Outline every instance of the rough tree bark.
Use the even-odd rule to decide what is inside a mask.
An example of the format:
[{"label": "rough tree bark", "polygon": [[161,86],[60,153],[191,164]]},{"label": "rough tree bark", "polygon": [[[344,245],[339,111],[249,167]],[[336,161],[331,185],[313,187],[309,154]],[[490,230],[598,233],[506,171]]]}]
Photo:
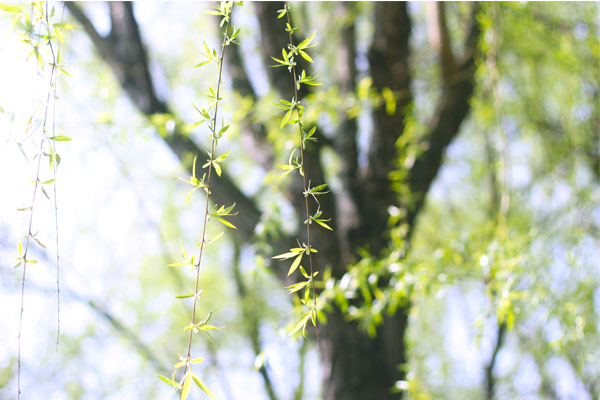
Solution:
[{"label": "rough tree bark", "polygon": [[[391,112],[382,106],[373,111],[374,128],[369,147],[368,166],[359,169],[355,137],[357,129],[355,121],[343,118],[336,138],[330,142],[325,140],[307,147],[305,166],[314,186],[326,181],[319,156],[323,146],[332,146],[342,159],[341,181],[342,189],[323,198],[321,207],[337,221],[335,234],[315,229],[314,243],[319,243],[319,269],[330,265],[334,277],[339,278],[345,273],[347,265],[358,258],[356,248],[367,247],[375,256],[385,248],[389,205],[406,207],[409,238],[430,187],[442,164],[445,149],[456,136],[469,110],[469,99],[473,91],[474,57],[478,33],[474,10],[463,57],[457,60],[452,53],[442,5],[438,6],[437,24],[440,35],[440,67],[442,79],[442,90],[435,114],[424,137],[426,147],[409,169],[407,183],[413,201],[402,200],[390,185],[389,174],[397,157],[396,143],[403,133],[407,107],[413,102],[411,91],[410,46],[411,22],[406,3],[387,2],[374,4],[375,31],[369,52],[370,72],[377,91],[391,90],[396,100],[396,109]],[[340,399],[353,400],[399,398],[391,390],[396,381],[405,378],[401,367],[406,361],[405,335],[409,310],[408,306],[385,318],[373,339],[355,323],[347,321],[341,311],[335,310],[329,315],[327,325],[323,326],[320,346],[323,369],[323,395],[326,400]],[[173,114],[166,104],[156,97],[148,68],[147,57],[130,3],[110,3],[112,30],[107,37],[101,37],[75,3],[67,3],[67,7],[84,28],[101,57],[110,65],[116,77],[135,106],[149,118],[156,113]],[[252,242],[255,224],[260,220],[260,211],[252,201],[239,190],[228,176],[224,176],[214,184],[214,199],[221,204],[236,202],[243,218],[237,220],[241,241]],[[276,11],[284,7],[282,3],[254,3],[262,35],[261,46],[266,65],[272,65],[270,57],[279,55],[287,43],[283,21],[276,19]],[[343,93],[352,93],[354,89],[356,48],[354,26],[350,25],[341,31],[338,84]],[[239,53],[232,53],[235,59],[228,61],[234,88],[246,96],[256,97],[241,63]],[[198,153],[202,150],[185,135],[177,130],[164,138],[166,143],[184,162],[188,153]],[[268,68],[268,79],[284,98],[291,98],[293,93],[290,74],[284,68]],[[296,208],[299,222],[304,220],[304,204],[301,185],[293,179],[288,188],[290,202]],[[247,124],[244,128],[256,148],[267,146],[263,126]],[[267,147],[257,157],[257,162],[267,169],[272,156],[271,149]]]}]

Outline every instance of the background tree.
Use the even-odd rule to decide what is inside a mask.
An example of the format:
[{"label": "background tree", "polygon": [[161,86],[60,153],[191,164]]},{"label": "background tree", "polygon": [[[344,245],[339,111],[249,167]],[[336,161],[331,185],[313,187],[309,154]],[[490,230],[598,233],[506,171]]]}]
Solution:
[{"label": "background tree", "polygon": [[[329,301],[318,347],[322,380],[322,396],[326,399],[398,398],[402,392],[417,398],[504,398],[531,391],[547,397],[567,397],[569,386],[582,395],[597,396],[598,334],[597,312],[598,282],[592,260],[598,257],[598,135],[599,129],[597,5],[565,4],[541,7],[537,5],[451,4],[417,5],[389,2],[368,4],[293,4],[293,20],[305,36],[316,28],[319,44],[313,72],[325,85],[299,97],[311,106],[307,118],[318,125],[318,142],[307,145],[305,166],[314,186],[327,182],[333,191],[320,202],[333,218],[334,231],[314,230],[320,250],[315,262],[325,279],[321,296]],[[270,107],[270,90],[287,99],[293,91],[287,69],[269,67],[288,41],[283,20],[276,19],[281,3],[248,3],[238,24],[256,27],[255,35],[249,33],[227,58],[227,82],[238,101],[230,111],[237,122],[237,137],[230,145],[240,147],[239,165],[250,166],[262,180],[245,173],[215,177],[213,195],[217,204],[236,204],[234,257],[217,257],[220,265],[233,264],[233,280],[241,305],[239,330],[246,333],[268,396],[273,400],[280,391],[264,358],[261,325],[268,316],[258,310],[269,297],[259,295],[260,282],[243,274],[239,263],[252,263],[244,251],[256,256],[283,280],[289,267],[268,259],[292,247],[298,234],[303,241],[304,203],[299,179],[283,184],[273,166],[285,162],[293,145],[279,130],[279,118]],[[79,24],[127,97],[156,133],[185,169],[190,171],[194,154],[205,154],[205,144],[195,136],[177,98],[159,97],[156,79],[161,76],[151,40],[145,41],[132,3],[111,2],[107,4],[109,24],[102,35],[97,26],[102,10],[66,2],[70,14]],[[455,355],[456,321],[482,342],[475,356]],[[128,331],[94,301],[87,302],[119,331]],[[553,379],[566,371],[574,375],[566,389]],[[523,385],[518,377],[524,370],[538,379]],[[518,359],[497,365],[504,350]],[[171,343],[162,347],[155,363],[176,346]],[[458,349],[476,348],[473,336]],[[128,333],[137,348],[143,350],[145,344]],[[462,360],[474,366],[457,373]],[[260,57],[248,49],[255,39]],[[171,59],[166,59],[166,70],[176,70]],[[186,279],[172,272],[175,284]],[[222,363],[215,349],[215,369]],[[303,395],[301,377],[296,397]],[[477,384],[463,384],[457,375]],[[141,200],[149,193],[141,188]]]}]

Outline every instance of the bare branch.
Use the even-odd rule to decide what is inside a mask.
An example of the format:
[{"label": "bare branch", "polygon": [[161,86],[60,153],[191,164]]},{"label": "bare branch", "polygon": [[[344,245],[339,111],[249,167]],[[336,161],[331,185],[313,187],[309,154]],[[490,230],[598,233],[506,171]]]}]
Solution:
[{"label": "bare branch", "polygon": [[[174,115],[166,104],[156,97],[153,87],[153,81],[148,69],[147,54],[144,48],[136,21],[134,17],[131,3],[116,3],[110,3],[112,27],[110,35],[106,38],[100,36],[91,23],[76,3],[67,3],[68,8],[76,19],[81,23],[101,57],[109,63],[116,77],[135,106],[151,121],[155,113],[171,115],[176,124],[174,131],[163,136],[166,143],[179,158],[186,169],[191,172],[193,155],[204,156],[208,152],[192,141],[185,128],[185,124],[181,123]],[[236,185],[228,174],[223,173],[221,177],[215,177],[211,195],[217,204],[230,204],[235,202],[239,215],[232,218],[231,222],[239,228],[234,232],[247,242],[254,236],[254,229],[260,218],[261,213],[252,199],[248,198]]]}]

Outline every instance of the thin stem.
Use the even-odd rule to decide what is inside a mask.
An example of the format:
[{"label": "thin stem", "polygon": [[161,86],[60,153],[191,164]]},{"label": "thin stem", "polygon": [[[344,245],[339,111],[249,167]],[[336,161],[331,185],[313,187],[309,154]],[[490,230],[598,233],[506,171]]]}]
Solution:
[{"label": "thin stem", "polygon": [[[318,317],[318,310],[317,297],[315,289],[313,271],[313,267],[310,228],[311,223],[308,199],[308,194],[307,180],[304,165],[304,151],[303,130],[299,120],[298,121],[300,140],[301,168],[303,181],[303,187],[305,199],[306,220],[307,232],[307,244],[310,268],[310,273],[311,289],[313,293],[314,305],[315,312]],[[297,105],[299,104],[298,93],[298,89],[296,69],[294,61],[292,68],[294,87],[294,107],[299,114],[300,111]],[[292,29],[288,30],[291,52],[294,47],[292,33]],[[289,6],[287,3],[288,11],[286,14],[288,26],[291,27],[291,23],[289,10]],[[317,318],[315,318],[316,325],[317,343],[319,340],[319,336],[320,336]]]},{"label": "thin stem", "polygon": [[[201,241],[198,260],[196,264],[196,275],[192,315],[192,324],[195,325],[196,321],[196,312],[199,284],[199,276],[204,247],[206,240],[206,228],[208,219],[209,211],[210,183],[212,172],[214,153],[216,146],[216,132],[218,109],[221,83],[222,81],[223,59],[227,43],[229,20],[225,24],[225,32],[221,48],[221,54],[218,63],[218,80],[216,92],[216,99],[214,115],[212,121],[212,134],[211,147],[209,155],[209,160],[208,175],[206,183],[206,197],[204,219]],[[190,329],[185,367],[183,376],[185,377],[190,363],[191,346],[194,329]]]},{"label": "thin stem", "polygon": [[[60,264],[59,241],[58,216],[57,191],[56,175],[57,173],[57,162],[56,143],[54,140],[51,144],[52,148],[52,154],[53,176],[54,180],[53,185],[55,224],[56,252],[56,284],[57,292],[56,290],[57,298],[57,329],[56,352],[58,349],[60,338]],[[56,118],[56,93],[58,86],[58,79],[56,79],[54,83],[54,97],[52,114],[52,136],[56,136],[55,124]],[[46,22],[49,27],[47,4],[46,2]],[[63,6],[60,20],[63,20],[65,6],[63,2]],[[54,51],[50,42],[50,49],[54,60]],[[58,42],[58,47],[57,51],[60,51],[60,42]]]},{"label": "thin stem", "polygon": [[[40,172],[41,160],[43,155],[44,143],[48,140],[46,132],[48,113],[50,98],[53,88],[54,75],[56,66],[56,59],[54,53],[51,38],[47,41],[53,57],[52,68],[50,74],[49,87],[45,107],[42,128],[42,140],[41,138],[38,154],[38,161],[36,171],[36,178],[34,183],[34,187],[31,206],[30,207],[30,214],[27,237],[22,258],[23,262],[23,272],[22,277],[20,310],[18,340],[18,375],[17,380],[18,392],[17,399],[20,400],[21,390],[21,348],[22,324],[24,309],[24,299],[27,265],[27,256],[31,237],[33,237],[32,228],[34,206],[38,187],[40,183]],[[46,21],[49,32],[48,5],[46,2]]]}]

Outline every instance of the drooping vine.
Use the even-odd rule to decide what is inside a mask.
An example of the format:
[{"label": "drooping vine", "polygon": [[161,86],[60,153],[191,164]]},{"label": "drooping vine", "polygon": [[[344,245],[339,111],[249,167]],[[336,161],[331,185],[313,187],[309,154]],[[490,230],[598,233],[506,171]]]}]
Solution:
[{"label": "drooping vine", "polygon": [[[307,131],[302,120],[305,109],[298,96],[301,85],[307,85],[316,86],[321,84],[308,75],[304,69],[299,75],[296,69],[296,58],[301,57],[312,64],[313,60],[307,52],[307,49],[317,46],[312,43],[316,33],[315,32],[295,46],[293,39],[293,33],[299,29],[292,27],[290,15],[291,7],[286,3],[283,9],[279,11],[278,18],[287,18],[286,29],[289,39],[288,49],[282,48],[282,59],[271,57],[278,63],[273,67],[286,67],[292,76],[294,91],[291,101],[282,98],[277,106],[285,111],[280,127],[282,129],[287,125],[297,125],[300,143],[299,148],[300,157],[295,157],[297,149],[292,152],[287,165],[279,165],[285,171],[283,176],[297,170],[302,178],[306,217],[304,222],[306,226],[307,242],[290,249],[288,252],[272,257],[279,260],[294,259],[287,275],[293,274],[298,268],[305,280],[299,282],[287,287],[289,294],[304,290],[304,294],[300,300],[307,309],[292,329],[290,335],[302,329],[302,334],[306,336],[306,327],[309,319],[316,329],[318,341],[319,331],[317,320],[318,312],[318,297],[316,292],[314,279],[320,271],[314,271],[312,254],[318,252],[311,243],[311,227],[314,222],[327,230],[332,230],[328,223],[331,219],[325,219],[317,197],[329,192],[327,183],[312,187],[310,179],[305,172],[305,150],[307,142],[315,141],[316,125]],[[309,206],[309,198],[313,199],[317,207],[316,211],[312,215]],[[309,267],[308,273],[301,264],[305,255],[308,259]]]},{"label": "drooping vine", "polygon": [[[44,105],[38,151],[33,159],[37,160],[31,203],[25,207],[18,209],[22,211],[29,211],[28,227],[24,246],[19,239],[18,246],[18,254],[14,268],[22,266],[21,291],[18,336],[17,379],[17,399],[21,399],[21,370],[22,360],[21,353],[23,320],[27,271],[28,264],[36,264],[38,260],[28,257],[32,241],[42,248],[47,249],[34,231],[34,209],[39,190],[47,199],[51,199],[44,187],[53,183],[53,196],[55,224],[57,308],[57,336],[56,345],[58,349],[60,334],[60,266],[58,228],[58,211],[56,181],[57,167],[60,162],[60,156],[56,153],[56,141],[70,141],[69,137],[56,134],[56,106],[57,72],[61,72],[68,76],[61,63],[60,43],[64,42],[64,30],[72,29],[71,25],[52,21],[56,16],[54,8],[50,9],[47,2],[33,2],[25,6],[19,5],[2,5],[2,11],[14,13],[12,25],[20,27],[19,36],[24,43],[31,47],[30,57],[35,56],[41,74],[46,64],[50,64],[50,71],[48,77],[48,88]],[[44,158],[48,158],[52,179],[42,179],[41,165]],[[42,53],[45,47],[51,60],[46,62]],[[34,115],[32,115],[27,130],[31,125]]]},{"label": "drooping vine", "polygon": [[[235,204],[228,207],[214,204],[210,209],[210,188],[213,171],[219,176],[223,173],[221,164],[227,157],[229,152],[216,156],[217,143],[231,126],[222,121],[219,129],[218,124],[218,117],[219,105],[223,98],[221,94],[222,82],[223,62],[227,46],[238,43],[236,39],[241,29],[230,29],[231,15],[234,4],[241,5],[241,2],[226,1],[215,6],[215,10],[207,11],[207,13],[221,17],[220,26],[224,28],[224,33],[219,54],[216,49],[211,49],[205,41],[203,56],[207,59],[195,66],[199,67],[209,64],[216,63],[218,76],[215,88],[209,87],[208,97],[210,101],[207,108],[199,109],[194,106],[202,118],[193,127],[208,121],[211,141],[208,158],[201,168],[208,170],[199,179],[196,174],[196,167],[197,155],[194,159],[192,167],[192,176],[188,179],[179,178],[193,187],[186,196],[186,204],[190,199],[192,194],[199,189],[204,190],[206,194],[201,241],[195,245],[200,248],[197,259],[194,255],[190,257],[182,243],[180,245],[183,261],[169,264],[168,267],[192,266],[192,270],[195,274],[195,283],[194,288],[183,294],[177,295],[178,299],[192,299],[192,314],[190,324],[183,329],[189,332],[186,355],[180,358],[174,366],[175,370],[170,378],[160,375],[160,379],[174,387],[174,391],[180,390],[180,400],[186,399],[189,395],[193,382],[210,397],[215,397],[207,386],[192,370],[192,365],[203,362],[203,358],[192,358],[192,344],[194,333],[221,329],[209,323],[212,313],[208,314],[205,318],[198,320],[197,311],[198,300],[202,291],[199,286],[200,269],[205,245],[214,242],[222,236],[223,232],[208,240],[206,234],[206,228],[210,217],[214,218],[227,227],[233,229],[237,228],[226,218],[237,214],[234,210]],[[182,378],[175,380],[175,374],[179,368],[183,368]]]}]

